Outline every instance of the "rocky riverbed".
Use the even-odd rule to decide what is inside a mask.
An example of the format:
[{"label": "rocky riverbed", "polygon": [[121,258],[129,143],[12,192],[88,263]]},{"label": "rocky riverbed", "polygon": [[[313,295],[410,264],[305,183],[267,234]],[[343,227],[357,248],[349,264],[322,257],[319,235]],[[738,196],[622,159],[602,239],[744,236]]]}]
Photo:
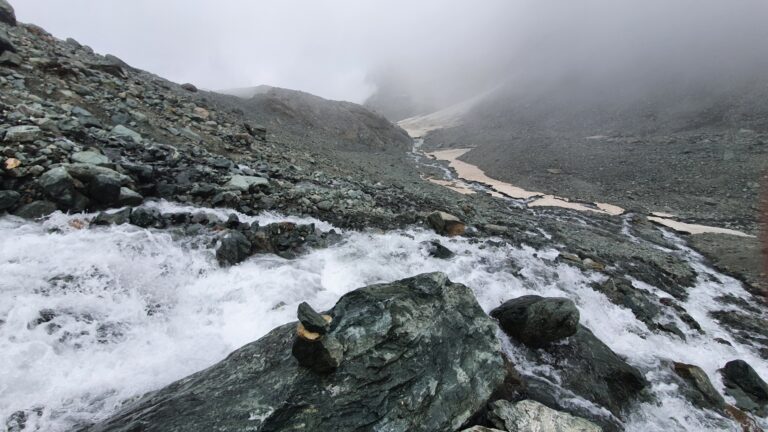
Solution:
[{"label": "rocky riverbed", "polygon": [[[423,179],[445,169],[404,148],[403,131],[360,109],[296,95],[259,100],[256,107],[161,79],[71,40],[59,41],[36,26],[16,23],[10,6],[0,0],[0,123],[2,178],[0,189],[0,365],[0,422],[8,431],[136,430],[292,430],[302,425],[335,430],[445,431],[535,428],[590,431],[755,430],[766,426],[766,309],[757,279],[748,278],[736,262],[716,268],[682,238],[632,211],[617,216],[552,208],[516,206],[485,192],[463,195]],[[300,117],[311,102],[313,121],[329,122],[307,141],[297,131],[317,125],[302,118],[292,124],[269,108],[278,98]],[[351,121],[359,139],[339,130]],[[344,144],[335,149],[333,134],[344,134]]]}]

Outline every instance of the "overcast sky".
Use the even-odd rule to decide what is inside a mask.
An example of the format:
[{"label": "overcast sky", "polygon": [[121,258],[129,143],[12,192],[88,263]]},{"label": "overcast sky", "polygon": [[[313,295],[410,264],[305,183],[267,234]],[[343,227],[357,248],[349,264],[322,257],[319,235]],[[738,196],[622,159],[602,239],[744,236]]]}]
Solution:
[{"label": "overcast sky", "polygon": [[768,0],[273,0],[11,0],[21,21],[38,24],[60,38],[72,37],[102,53],[112,53],[133,65],[178,82],[191,82],[209,90],[265,84],[303,90],[329,98],[361,102],[375,89],[368,76],[384,69],[407,77],[411,84],[435,92],[470,86],[481,89],[501,79],[511,79],[518,75],[541,76],[580,73],[593,77],[644,76],[706,77],[754,72],[768,57]]}]

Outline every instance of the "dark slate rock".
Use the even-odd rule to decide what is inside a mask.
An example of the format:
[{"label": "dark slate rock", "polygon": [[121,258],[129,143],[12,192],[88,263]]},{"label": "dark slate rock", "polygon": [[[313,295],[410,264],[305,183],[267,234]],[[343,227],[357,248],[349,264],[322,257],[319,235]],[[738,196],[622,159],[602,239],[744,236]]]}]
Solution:
[{"label": "dark slate rock", "polygon": [[297,315],[299,320],[306,330],[316,333],[323,334],[327,332],[329,326],[328,322],[307,303],[303,302],[298,306]]},{"label": "dark slate rock", "polygon": [[424,245],[427,249],[427,253],[432,257],[440,259],[450,259],[456,255],[451,250],[444,246],[438,241],[429,241],[424,243]]},{"label": "dark slate rock", "polygon": [[679,387],[681,392],[691,403],[700,408],[713,410],[722,412],[726,404],[722,396],[714,387],[706,373],[700,367],[689,364],[675,362],[673,365],[673,370],[679,377],[683,379],[683,384]]},{"label": "dark slate rock", "polygon": [[46,216],[56,211],[58,207],[53,202],[41,200],[37,200],[25,205],[16,210],[14,214],[17,216],[27,219],[38,219]]},{"label": "dark slate rock", "polygon": [[16,49],[11,40],[6,30],[0,27],[0,53],[11,52],[16,52]]},{"label": "dark slate rock", "polygon": [[102,225],[119,225],[129,223],[131,214],[131,208],[125,208],[115,212],[101,212],[95,217],[91,223],[93,225],[101,226]]},{"label": "dark slate rock", "polygon": [[75,180],[67,171],[64,167],[57,167],[46,172],[38,178],[38,183],[48,197],[67,210],[75,204],[76,189],[75,191]]},{"label": "dark slate rock", "polygon": [[734,360],[727,363],[724,368],[720,371],[723,377],[723,381],[726,387],[726,393],[735,399],[737,407],[746,411],[754,412],[761,416],[768,414],[768,386],[751,366],[743,360]]},{"label": "dark slate rock", "polygon": [[432,273],[387,284],[374,285],[345,294],[328,314],[334,318],[328,336],[335,338],[344,347],[344,360],[332,374],[320,374],[300,366],[291,352],[298,324],[291,323],[277,328],[261,339],[236,351],[218,364],[148,395],[104,422],[86,429],[90,432],[157,432],[236,431],[247,430],[255,432],[300,430],[345,432],[350,431],[429,432],[458,430],[471,414],[479,410],[504,378],[504,370],[494,324],[485,314],[466,285],[451,283],[444,274]]},{"label": "dark slate rock", "polygon": [[20,199],[20,195],[18,192],[9,190],[2,190],[0,193],[0,211],[9,209],[13,207],[18,203]]},{"label": "dark slate rock", "polygon": [[130,216],[130,223],[143,228],[147,228],[156,226],[160,221],[160,213],[156,209],[152,209],[140,207],[132,210]]},{"label": "dark slate rock", "polygon": [[121,193],[121,182],[113,176],[101,175],[97,175],[88,183],[88,193],[91,199],[99,203],[107,205],[116,204],[119,202]]},{"label": "dark slate rock", "polygon": [[571,336],[577,332],[580,316],[579,311],[571,300],[564,298],[547,298],[531,295],[509,300],[491,312],[491,316],[498,320],[501,328],[510,336],[528,346],[533,347],[540,347]]},{"label": "dark slate rock", "polygon": [[[604,407],[619,417],[632,401],[636,400],[647,385],[647,381],[639,371],[628,364],[584,326],[580,325],[576,333],[566,343],[550,345],[543,350],[549,357],[555,359],[554,367],[558,370],[563,387],[588,400]],[[545,361],[542,357],[537,361]]]},{"label": "dark slate rock", "polygon": [[17,24],[15,12],[12,6],[5,0],[0,0],[0,22],[8,24],[12,26],[16,26]]},{"label": "dark slate rock", "polygon": [[216,251],[216,258],[222,266],[235,265],[247,259],[251,254],[251,244],[247,238],[243,234],[238,231],[230,231],[222,240]]},{"label": "dark slate rock", "polygon": [[142,195],[126,187],[121,187],[118,202],[120,205],[131,206],[137,206],[142,204],[144,199]]},{"label": "dark slate rock", "polygon": [[302,332],[295,337],[291,352],[296,359],[300,366],[307,368],[317,373],[324,374],[335,371],[342,363],[343,359],[343,347],[335,337],[327,335],[320,336],[317,340],[313,340],[302,337]]}]

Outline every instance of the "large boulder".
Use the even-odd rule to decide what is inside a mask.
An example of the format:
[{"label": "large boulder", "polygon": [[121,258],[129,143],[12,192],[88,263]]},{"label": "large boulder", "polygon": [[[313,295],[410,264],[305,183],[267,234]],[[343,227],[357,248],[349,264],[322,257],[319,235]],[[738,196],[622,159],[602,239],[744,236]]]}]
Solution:
[{"label": "large boulder", "polygon": [[223,266],[235,265],[247,259],[251,254],[251,244],[244,234],[234,230],[229,232],[226,236],[222,238],[216,252],[217,261]]},{"label": "large boulder", "polygon": [[573,416],[567,413],[554,410],[534,401],[526,400],[515,403],[504,400],[499,400],[491,404],[491,419],[495,426],[506,431],[545,432],[602,432],[602,428],[585,419]]},{"label": "large boulder", "polygon": [[15,27],[17,23],[15,13],[13,7],[5,0],[0,0],[0,22],[8,24]]},{"label": "large boulder", "polygon": [[111,205],[116,204],[119,202],[121,191],[121,182],[118,176],[104,174],[98,174],[91,179],[88,183],[88,194],[90,198],[103,205]]},{"label": "large boulder", "polygon": [[245,431],[283,431],[294,430],[343,432],[360,430],[446,432],[457,431],[469,417],[483,406],[504,377],[502,359],[493,321],[486,316],[468,287],[450,282],[444,274],[430,273],[391,283],[365,287],[346,294],[327,314],[332,320],[327,336],[335,339],[343,346],[344,357],[335,372],[319,373],[299,365],[292,353],[297,327],[295,322],[278,327],[261,339],[237,350],[220,363],[148,395],[104,422],[85,429],[91,432],[142,431],[146,432]]},{"label": "large boulder", "polygon": [[565,298],[546,298],[534,295],[529,295],[507,301],[491,312],[491,316],[498,320],[501,328],[510,336],[528,346],[537,348],[568,337],[574,335],[578,329],[580,314],[573,301]]},{"label": "large boulder", "polygon": [[715,388],[704,370],[697,366],[676,361],[673,365],[673,370],[684,382],[679,386],[681,393],[692,403],[696,406],[703,409],[708,409],[722,412],[726,404],[725,400]]},{"label": "large boulder", "polygon": [[463,235],[466,229],[466,225],[457,217],[448,213],[440,211],[436,211],[427,216],[427,221],[429,224],[438,234],[450,236]]},{"label": "large boulder", "polygon": [[27,219],[39,219],[49,215],[57,210],[57,206],[53,202],[42,200],[38,200],[24,205],[14,211],[14,215]]},{"label": "large boulder", "polygon": [[558,373],[562,387],[590,401],[607,409],[620,418],[632,402],[642,395],[642,391],[648,384],[642,374],[620,357],[601,341],[586,327],[579,325],[577,332],[564,343],[552,344],[533,354],[533,361],[540,363],[550,363]]},{"label": "large boulder", "polygon": [[725,392],[736,400],[736,406],[743,410],[756,413],[761,416],[768,414],[768,386],[751,366],[743,360],[734,360],[727,363],[724,368],[720,371],[723,377],[723,381],[726,387]]},{"label": "large boulder", "polygon": [[48,197],[65,208],[71,207],[75,202],[76,193],[75,180],[64,167],[56,167],[46,172],[38,178],[38,183]]}]

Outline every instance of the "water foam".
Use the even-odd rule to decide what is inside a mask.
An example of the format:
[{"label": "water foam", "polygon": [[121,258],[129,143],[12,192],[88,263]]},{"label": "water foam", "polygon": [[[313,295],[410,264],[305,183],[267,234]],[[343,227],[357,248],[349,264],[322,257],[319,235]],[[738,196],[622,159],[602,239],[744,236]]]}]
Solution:
[{"label": "water foam", "polygon": [[[693,408],[656,372],[663,358],[700,365],[720,388],[715,370],[732,358],[745,358],[763,376],[768,376],[768,369],[751,348],[738,344],[707,315],[715,297],[725,292],[746,294],[738,282],[708,269],[694,252],[682,246],[679,252],[692,262],[702,276],[685,306],[707,331],[707,336],[691,334],[687,341],[651,332],[627,310],[618,307],[588,286],[605,278],[555,261],[557,251],[512,246],[502,242],[478,242],[467,239],[446,239],[420,229],[384,233],[346,232],[342,243],[289,260],[270,255],[256,256],[236,267],[223,269],[216,265],[211,237],[175,238],[164,231],[140,229],[129,225],[80,229],[73,221],[93,216],[57,214],[42,223],[30,223],[11,217],[0,218],[0,275],[0,365],[0,422],[17,410],[38,410],[28,421],[31,430],[65,431],[80,423],[98,420],[117,410],[125,401],[211,365],[244,344],[261,337],[276,326],[294,320],[296,307],[303,300],[320,309],[330,308],[345,292],[373,283],[391,281],[430,271],[441,271],[472,288],[485,311],[508,299],[527,294],[570,297],[579,305],[584,324],[613,349],[645,372],[660,403],[640,405],[628,425],[629,431],[720,430],[733,424]],[[440,240],[458,255],[449,261],[430,258],[422,241]],[[556,379],[556,373],[546,365],[520,363],[520,369]],[[163,202],[152,205],[163,211],[190,211],[188,207]],[[274,213],[252,219],[264,223],[286,219]],[[204,210],[224,219],[231,211]],[[714,342],[714,336],[732,341],[731,347]],[[513,359],[519,347],[505,343]],[[319,220],[293,219],[298,222],[314,222],[328,230]],[[570,403],[590,404],[576,397]]]}]

